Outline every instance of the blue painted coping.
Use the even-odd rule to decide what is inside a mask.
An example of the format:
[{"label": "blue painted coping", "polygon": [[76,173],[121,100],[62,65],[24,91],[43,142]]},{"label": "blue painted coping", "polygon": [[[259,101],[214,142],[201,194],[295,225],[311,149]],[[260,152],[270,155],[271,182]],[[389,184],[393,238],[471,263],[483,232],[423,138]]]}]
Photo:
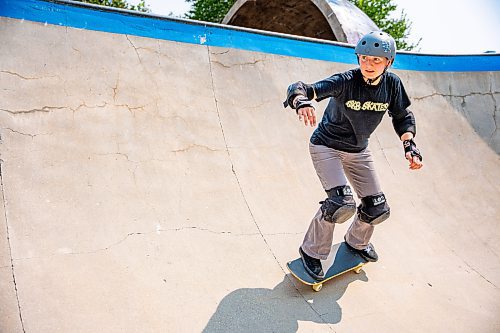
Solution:
[{"label": "blue painted coping", "polygon": [[[344,63],[349,64],[357,64],[353,46],[279,34],[262,32],[196,21],[171,18],[68,1],[48,0],[0,0],[0,16],[69,27],[123,34],[188,43],[240,49],[289,56]],[[500,54],[452,55],[430,55],[411,53],[399,53],[392,68],[404,70],[448,72],[453,71],[461,72],[478,71],[500,71]]]}]

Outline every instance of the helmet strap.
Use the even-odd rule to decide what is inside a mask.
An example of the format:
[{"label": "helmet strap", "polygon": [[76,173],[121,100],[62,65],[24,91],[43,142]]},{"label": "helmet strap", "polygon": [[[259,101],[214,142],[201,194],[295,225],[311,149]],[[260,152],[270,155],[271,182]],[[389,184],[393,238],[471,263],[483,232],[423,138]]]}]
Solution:
[{"label": "helmet strap", "polygon": [[384,72],[375,78],[372,79],[368,78],[367,78],[363,76],[365,78],[365,82],[369,85],[371,86],[375,82],[382,76],[385,74],[386,70],[384,70]]},{"label": "helmet strap", "polygon": [[[383,72],[378,76],[376,78],[372,79],[366,78],[364,75],[363,77],[368,85],[373,85],[373,82],[375,82],[386,73],[387,70],[390,65],[389,63],[389,65],[385,67]],[[358,58],[358,62],[359,64],[359,60]]]}]

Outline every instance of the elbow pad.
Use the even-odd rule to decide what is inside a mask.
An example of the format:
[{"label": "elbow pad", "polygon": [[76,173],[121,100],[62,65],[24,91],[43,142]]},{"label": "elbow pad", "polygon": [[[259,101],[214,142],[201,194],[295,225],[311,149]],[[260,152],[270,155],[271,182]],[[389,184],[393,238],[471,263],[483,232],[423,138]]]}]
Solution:
[{"label": "elbow pad", "polygon": [[409,132],[413,133],[414,136],[416,136],[416,124],[414,116],[412,112],[408,110],[406,116],[404,116],[398,119],[393,115],[392,114],[392,118],[393,126],[395,130],[399,137],[404,134],[404,133]]},{"label": "elbow pad", "polygon": [[416,134],[416,125],[414,124],[409,124],[406,123],[402,124],[394,124],[394,128],[399,138],[400,137],[405,133],[408,132],[412,133],[415,138]]}]

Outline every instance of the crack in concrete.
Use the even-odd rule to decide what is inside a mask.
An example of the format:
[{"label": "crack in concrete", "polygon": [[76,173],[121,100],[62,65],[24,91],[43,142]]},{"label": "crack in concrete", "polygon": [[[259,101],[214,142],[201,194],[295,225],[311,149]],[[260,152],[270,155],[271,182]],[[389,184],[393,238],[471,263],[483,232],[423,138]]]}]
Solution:
[{"label": "crack in concrete", "polygon": [[217,98],[213,70],[212,66],[212,62],[216,62],[211,59],[210,48],[208,45],[207,50],[209,66],[209,71],[211,79],[213,96],[218,119],[221,132],[229,162],[231,165],[231,169],[236,181],[240,191],[242,198],[253,221],[257,229],[268,249],[275,259],[278,264],[281,268],[283,272],[285,272],[283,268],[280,264],[276,256],[273,252],[272,249],[268,243],[259,226],[251,209],[242,187],[241,183],[237,174],[235,170],[235,166],[230,152],[229,147],[220,114],[219,106],[219,102]]},{"label": "crack in concrete", "polygon": [[[445,241],[443,237],[442,232],[435,228],[434,223],[427,221],[429,220],[424,220],[424,222],[429,228],[431,230],[437,235],[441,238],[441,244],[451,253],[457,258],[465,264],[470,270],[474,272],[488,283],[492,285],[494,288],[499,289],[493,282],[489,280],[464,259],[454,248]],[[485,249],[487,249],[493,258],[498,258],[498,255],[488,246],[486,242],[480,241]],[[435,216],[439,216],[440,212],[432,206],[427,203],[427,208],[431,210]],[[475,236],[479,240],[481,239],[476,235],[472,229],[465,227],[468,233]]]},{"label": "crack in concrete", "polygon": [[5,70],[1,70],[0,73],[3,73],[18,77],[24,80],[38,80],[48,78],[54,78],[58,76],[52,75],[48,76],[36,77],[28,77],[15,72]]},{"label": "crack in concrete", "polygon": [[[123,157],[129,162],[136,164],[148,162],[152,161],[161,162],[170,162],[173,160],[166,160],[152,157],[147,159],[137,160],[132,160],[128,154],[118,151],[119,152],[107,153],[94,153],[90,155],[97,156],[118,156]],[[196,144],[191,144],[184,148],[179,149],[175,150],[171,150],[170,152],[175,153],[184,153],[197,148],[206,150],[212,152],[219,152],[223,151],[219,149],[214,149],[207,146],[200,145]],[[118,145],[119,147],[119,142]]]},{"label": "crack in concrete", "polygon": [[[495,98],[495,95],[500,93],[496,91],[484,92],[472,92],[468,94],[464,95],[455,95],[451,93],[451,84],[450,82],[449,88],[450,92],[447,94],[435,92],[429,95],[422,96],[418,97],[412,97],[413,100],[418,101],[437,96],[439,96],[452,99],[453,98],[461,99],[461,104],[458,110],[467,120],[474,128],[475,131],[478,131],[474,125],[474,117],[470,113],[470,112],[467,108],[466,98],[474,96],[489,96],[493,99],[494,109],[492,113],[492,117],[493,123],[495,127],[491,133],[481,133],[477,132],[487,144],[493,148],[495,136],[498,130],[498,126],[497,117],[496,113],[498,108],[497,102]],[[493,87],[490,81],[490,91]]]},{"label": "crack in concrete", "polygon": [[184,148],[173,150],[171,150],[171,152],[176,153],[181,153],[186,152],[193,149],[198,148],[199,148],[210,151],[211,152],[218,152],[222,151],[219,149],[210,148],[210,147],[202,145],[194,144],[190,144],[190,145]]},{"label": "crack in concrete", "polygon": [[46,256],[35,257],[31,257],[17,258],[12,261],[24,261],[42,259],[58,256],[62,256],[85,255],[94,254],[107,251],[127,241],[130,237],[137,236],[144,236],[154,234],[160,235],[163,232],[178,232],[188,230],[193,230],[210,233],[218,235],[237,236],[235,237],[248,236],[259,236],[261,233],[234,233],[230,231],[220,231],[194,226],[189,226],[185,227],[172,228],[166,229],[158,228],[154,231],[142,232],[133,232],[129,233],[121,239],[111,244],[101,248],[95,250],[83,251],[60,253],[54,253],[50,255]]},{"label": "crack in concrete", "polygon": [[114,106],[120,107],[124,107],[128,109],[131,114],[135,117],[135,111],[138,110],[143,110],[144,112],[145,105],[143,106],[131,106],[127,104],[115,104]]},{"label": "crack in concrete", "polygon": [[489,145],[492,144],[496,134],[498,130],[497,114],[498,110],[497,100],[496,100],[495,96],[492,95],[492,97],[495,109],[494,108],[493,115],[493,119],[495,127],[495,129],[488,139],[488,143]]},{"label": "crack in concrete", "polygon": [[5,128],[5,129],[17,134],[24,136],[28,136],[32,138],[33,140],[33,138],[38,135],[36,135],[24,133],[14,130],[10,128]]},{"label": "crack in concrete", "polygon": [[157,49],[156,54],[158,62],[158,67],[162,68],[161,59],[161,45],[160,40],[157,40],[156,43]]},{"label": "crack in concrete", "polygon": [[112,86],[113,94],[113,100],[116,104],[116,96],[118,92],[118,88],[120,80],[120,73],[118,73],[118,75],[115,86],[113,88]]},{"label": "crack in concrete", "polygon": [[378,143],[380,147],[380,150],[382,153],[386,162],[390,169],[394,176],[395,175],[396,177],[396,173],[391,164],[387,155],[386,156],[385,150],[378,137],[376,133],[374,133],[374,136]]},{"label": "crack in concrete", "polygon": [[463,101],[465,101],[465,98],[468,97],[475,95],[486,96],[496,94],[500,92],[484,92],[486,93],[480,92],[472,92],[468,94],[464,95],[459,95],[447,94],[435,92],[429,95],[419,96],[412,97],[412,100],[416,100],[417,101],[429,98],[436,97],[434,96],[448,97],[452,98],[453,97],[458,98],[462,98]]},{"label": "crack in concrete", "polygon": [[130,39],[128,35],[125,34],[125,36],[126,38],[134,49],[138,59],[139,62],[142,66],[142,61],[139,54],[138,49],[133,43]]},{"label": "crack in concrete", "polygon": [[323,318],[326,315],[320,313],[309,300],[301,291],[297,286],[295,283],[300,284],[292,275],[293,274],[289,273],[285,275],[291,286],[293,286],[296,291],[298,295],[305,303],[318,317],[323,323],[327,325],[331,332],[335,332],[336,331],[332,328],[330,323]]},{"label": "crack in concrete", "polygon": [[145,233],[135,232],[133,233],[129,233],[122,239],[108,246],[107,247],[92,251],[78,252],[74,252],[62,254],[65,255],[76,255],[95,254],[101,252],[106,251],[122,243],[128,239],[129,237],[137,235],[142,235]]},{"label": "crack in concrete", "polygon": [[86,107],[84,108],[90,109],[99,108],[103,108],[107,106],[109,104],[106,102],[102,102],[105,104],[101,105],[98,105],[90,106],[85,103],[87,102],[82,102],[80,105],[75,108],[69,107],[67,108],[69,109],[74,113],[79,111],[80,109]]},{"label": "crack in concrete", "polygon": [[[209,65],[209,70],[211,78],[212,87],[213,95],[214,100],[220,127],[225,146],[229,161],[231,165],[231,169],[236,181],[240,191],[243,200],[251,217],[252,220],[256,227],[261,238],[265,244],[268,250],[281,270],[287,277],[292,286],[295,286],[296,291],[308,305],[314,313],[316,313],[319,319],[328,326],[331,331],[334,331],[327,321],[324,320],[319,313],[307,300],[297,287],[293,283],[292,279],[281,264],[258,224],[243,190],[241,183],[235,169],[234,163],[232,159],[227,140],[222,123],[220,115],[219,104],[216,94],[216,89],[214,80],[214,76],[212,66],[212,60],[210,56],[210,48],[208,45],[207,49]],[[218,62],[214,61],[225,67],[228,67]]]},{"label": "crack in concrete", "polygon": [[[117,107],[123,107],[127,109],[133,116],[137,110],[144,110],[147,105],[133,106],[126,104],[109,104],[105,102],[101,105],[87,105],[86,102],[82,102],[81,104],[76,107],[60,106],[43,106],[42,108],[38,108],[27,110],[11,110],[0,108],[0,111],[6,112],[14,115],[23,114],[46,113],[50,113],[54,111],[66,109],[70,110],[74,113],[78,111],[83,108],[91,109],[100,108],[104,108],[109,105]],[[111,88],[116,92],[115,88]],[[116,94],[112,97],[115,98]]]},{"label": "crack in concrete", "polygon": [[251,66],[264,61],[263,59],[259,59],[252,62],[239,63],[228,65],[216,60],[210,60],[211,63],[214,63],[219,65],[225,68],[230,68],[238,66]]},{"label": "crack in concrete", "polygon": [[25,332],[24,322],[22,314],[22,311],[20,303],[19,294],[16,277],[15,271],[14,260],[12,256],[12,248],[10,238],[10,230],[8,220],[6,201],[4,186],[2,166],[3,164],[3,160],[0,160],[0,183],[2,199],[2,203],[4,210],[4,215],[8,248],[10,260],[10,264],[12,279],[14,285],[14,289],[16,297],[18,310],[22,331]]},{"label": "crack in concrete", "polygon": [[221,235],[243,236],[257,236],[261,234],[257,232],[255,233],[234,233],[230,231],[217,231],[205,228],[198,227],[194,226],[189,226],[187,227],[174,228],[164,229],[157,229],[157,233],[168,231],[166,232],[172,231],[177,232],[187,230],[197,230],[210,233]]},{"label": "crack in concrete", "polygon": [[221,55],[226,54],[230,52],[229,48],[228,50],[227,50],[220,52],[216,52],[210,51],[211,54],[216,55]]},{"label": "crack in concrete", "polygon": [[41,113],[49,113],[58,110],[66,109],[68,107],[60,106],[43,106],[42,108],[38,108],[27,110],[16,110],[16,111],[5,109],[0,108],[0,112],[1,111],[16,115],[17,114],[22,114]]},{"label": "crack in concrete", "polygon": [[32,138],[32,139],[38,136],[43,135],[50,135],[49,133],[45,134],[45,133],[36,134],[32,134],[20,132],[10,128],[3,128],[17,134],[24,136],[28,136]]},{"label": "crack in concrete", "polygon": [[302,235],[305,233],[302,231],[300,232],[286,232],[270,233],[266,233],[263,235],[270,236],[274,236],[287,235],[285,236],[292,235]]},{"label": "crack in concrete", "polygon": [[[485,277],[485,276],[475,269],[467,262],[462,258],[458,257],[464,262],[464,264],[468,267],[479,276],[484,280],[491,285],[496,289],[498,289],[498,286],[497,286],[491,281]],[[454,252],[453,250],[452,252]]]},{"label": "crack in concrete", "polygon": [[[465,266],[466,266],[472,271],[475,273],[485,281],[491,285],[496,289],[500,288],[493,283],[493,282],[488,279],[482,274],[477,270],[463,258],[452,248],[450,246],[443,242],[450,252],[452,253],[463,262]],[[482,244],[491,251],[485,243]]]},{"label": "crack in concrete", "polygon": [[95,153],[91,155],[98,156],[118,156],[123,157],[129,162],[136,164],[143,162],[146,162],[144,161],[139,161],[131,160],[127,154],[125,153],[119,152],[115,152],[117,153]]}]

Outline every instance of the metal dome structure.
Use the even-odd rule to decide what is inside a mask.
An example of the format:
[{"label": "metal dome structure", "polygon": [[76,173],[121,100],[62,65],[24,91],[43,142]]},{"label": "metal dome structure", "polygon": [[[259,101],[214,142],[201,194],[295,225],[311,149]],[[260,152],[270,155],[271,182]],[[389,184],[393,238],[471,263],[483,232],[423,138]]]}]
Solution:
[{"label": "metal dome structure", "polygon": [[302,36],[354,44],[365,34],[371,31],[379,29],[375,24],[364,12],[347,0],[277,0],[273,1],[263,0],[237,0],[223,20],[224,24]]}]

